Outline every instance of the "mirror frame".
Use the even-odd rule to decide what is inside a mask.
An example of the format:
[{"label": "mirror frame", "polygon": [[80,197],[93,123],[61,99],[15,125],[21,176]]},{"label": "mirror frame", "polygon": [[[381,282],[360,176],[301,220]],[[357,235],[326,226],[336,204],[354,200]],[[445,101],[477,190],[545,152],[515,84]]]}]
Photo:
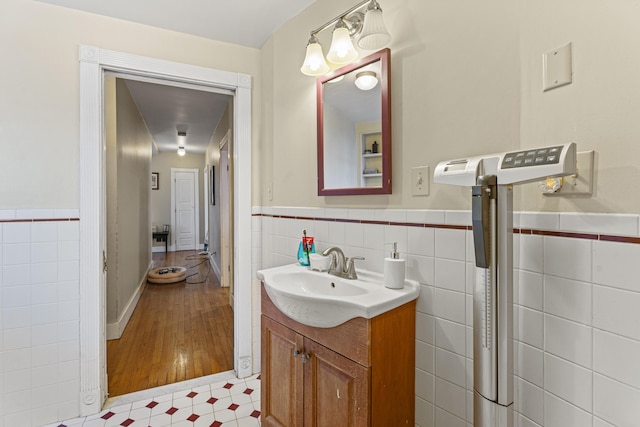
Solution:
[{"label": "mirror frame", "polygon": [[[316,82],[317,102],[317,152],[318,196],[358,195],[387,194],[392,194],[392,154],[391,109],[391,86],[390,49],[386,48],[335,70],[324,76],[317,78]],[[381,61],[381,73],[379,81],[381,86],[382,164],[382,186],[376,187],[328,188],[324,188],[324,128],[323,105],[323,83],[346,74],[377,61]]]}]

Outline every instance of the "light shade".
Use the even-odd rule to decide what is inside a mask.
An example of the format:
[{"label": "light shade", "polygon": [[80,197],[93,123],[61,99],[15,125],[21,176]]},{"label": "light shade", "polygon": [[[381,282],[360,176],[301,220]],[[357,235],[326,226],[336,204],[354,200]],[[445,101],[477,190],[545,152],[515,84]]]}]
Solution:
[{"label": "light shade", "polygon": [[306,48],[306,55],[301,70],[302,73],[309,76],[318,76],[326,74],[329,70],[329,67],[324,58],[322,48],[315,36],[312,36]]},{"label": "light shade", "polygon": [[371,90],[377,85],[378,81],[377,77],[375,72],[371,71],[364,71],[356,74],[355,85],[361,90]]},{"label": "light shade", "polygon": [[186,151],[184,147],[179,147],[177,151],[177,154],[180,156],[184,156],[186,153]]},{"label": "light shade", "polygon": [[327,59],[334,64],[343,65],[351,62],[357,58],[358,54],[351,40],[349,31],[343,21],[341,19],[334,29],[332,41],[330,49],[327,55]]},{"label": "light shade", "polygon": [[365,14],[362,31],[359,39],[357,43],[360,48],[370,50],[377,50],[387,45],[390,41],[391,37],[384,23],[381,9],[376,0],[372,0],[371,4],[369,5]]}]

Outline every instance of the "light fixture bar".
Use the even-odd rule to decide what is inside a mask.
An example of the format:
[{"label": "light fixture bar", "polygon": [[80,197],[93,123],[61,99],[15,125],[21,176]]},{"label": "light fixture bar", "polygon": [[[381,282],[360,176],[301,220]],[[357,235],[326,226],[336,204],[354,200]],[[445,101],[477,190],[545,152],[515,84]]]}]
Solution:
[{"label": "light fixture bar", "polygon": [[311,32],[312,36],[316,35],[321,32],[334,25],[340,20],[359,9],[368,4],[372,0],[365,0],[360,3],[352,7],[342,14],[334,18]]}]

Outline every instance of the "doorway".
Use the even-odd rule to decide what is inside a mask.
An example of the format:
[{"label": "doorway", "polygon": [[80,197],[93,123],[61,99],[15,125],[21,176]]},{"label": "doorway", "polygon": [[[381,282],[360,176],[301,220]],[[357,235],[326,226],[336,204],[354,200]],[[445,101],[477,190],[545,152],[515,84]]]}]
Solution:
[{"label": "doorway", "polygon": [[104,126],[103,97],[104,74],[109,71],[126,74],[131,78],[153,78],[176,84],[188,84],[203,88],[221,88],[234,91],[235,143],[233,147],[234,171],[234,197],[233,249],[235,294],[234,301],[234,371],[241,379],[254,373],[253,367],[251,333],[252,321],[251,308],[252,261],[250,256],[239,257],[239,253],[251,254],[251,76],[111,51],[89,46],[80,46],[80,248],[80,282],[81,286],[80,313],[80,398],[82,415],[97,413],[106,399],[107,392],[106,371],[105,308],[105,244],[105,165],[103,133]]}]

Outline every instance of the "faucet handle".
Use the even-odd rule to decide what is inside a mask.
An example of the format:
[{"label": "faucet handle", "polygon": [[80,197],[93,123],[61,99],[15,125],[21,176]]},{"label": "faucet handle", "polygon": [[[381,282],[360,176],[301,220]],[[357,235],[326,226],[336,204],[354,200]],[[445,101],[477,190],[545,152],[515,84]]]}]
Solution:
[{"label": "faucet handle", "polygon": [[357,279],[357,275],[355,271],[355,260],[365,260],[365,257],[355,256],[347,259],[347,264],[345,269],[345,273],[349,279]]}]

